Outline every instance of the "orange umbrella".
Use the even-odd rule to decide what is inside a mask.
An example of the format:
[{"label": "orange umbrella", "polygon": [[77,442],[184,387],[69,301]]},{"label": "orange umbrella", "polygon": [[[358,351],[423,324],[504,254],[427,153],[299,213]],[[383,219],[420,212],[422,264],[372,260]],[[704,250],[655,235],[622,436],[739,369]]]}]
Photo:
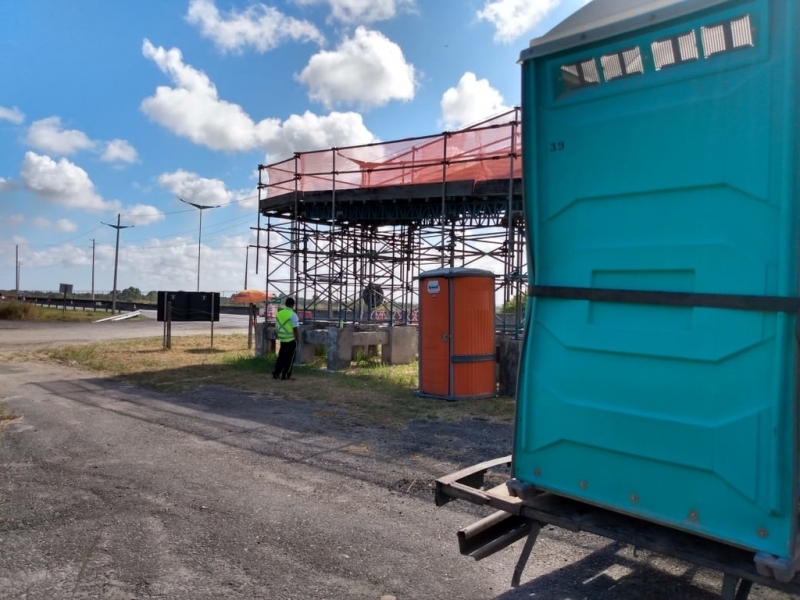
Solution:
[{"label": "orange umbrella", "polygon": [[247,289],[237,293],[231,297],[231,302],[238,303],[252,304],[265,301],[268,297],[266,293],[262,291],[254,289]]}]

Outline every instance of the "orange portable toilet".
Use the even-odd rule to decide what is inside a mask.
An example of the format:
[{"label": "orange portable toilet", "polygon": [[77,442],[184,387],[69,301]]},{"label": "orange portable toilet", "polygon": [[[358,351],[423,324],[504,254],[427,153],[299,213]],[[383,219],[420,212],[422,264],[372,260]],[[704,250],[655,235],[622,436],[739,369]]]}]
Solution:
[{"label": "orange portable toilet", "polygon": [[419,347],[419,395],[436,397],[450,400],[493,396],[496,392],[494,319],[495,305],[493,272],[469,268],[443,268],[420,274]]}]

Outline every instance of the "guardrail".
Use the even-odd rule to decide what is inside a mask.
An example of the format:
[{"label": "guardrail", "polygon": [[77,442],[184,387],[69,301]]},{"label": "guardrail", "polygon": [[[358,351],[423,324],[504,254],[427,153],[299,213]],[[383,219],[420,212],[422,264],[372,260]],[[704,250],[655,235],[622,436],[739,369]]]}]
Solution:
[{"label": "guardrail", "polygon": [[[58,308],[63,308],[65,304],[68,309],[81,310],[88,310],[110,312],[112,307],[112,300],[72,299],[54,298],[39,296],[26,296],[23,301],[42,306]],[[157,303],[134,301],[126,301],[116,300],[116,306],[117,312],[125,312],[139,310],[157,310]],[[248,315],[248,305],[220,305],[220,313],[229,314]]]},{"label": "guardrail", "polygon": [[[71,299],[67,298],[66,303],[67,307],[73,309],[111,312],[112,300]],[[330,319],[328,309],[316,311],[309,310],[297,312],[302,323],[319,322],[339,323],[339,311],[334,311]],[[513,334],[516,326],[517,335],[522,332],[522,326],[515,324],[515,315],[498,313],[495,317],[495,329],[499,332]],[[117,299],[116,304],[117,312],[127,312],[137,310],[157,310],[157,303],[142,301],[124,301]],[[61,308],[65,302],[63,298],[42,296],[26,296],[24,301],[42,306]],[[245,304],[241,305],[230,305],[222,304],[219,309],[220,314],[247,315],[249,307]],[[385,316],[379,313],[371,315],[371,319],[367,323],[375,325],[388,325],[388,319],[375,318]],[[352,323],[356,316],[352,311],[348,311],[344,316],[344,323]],[[394,325],[402,325],[401,315],[395,314]],[[411,325],[417,325],[416,315],[412,315]],[[259,318],[263,319],[261,313],[259,308]]]}]

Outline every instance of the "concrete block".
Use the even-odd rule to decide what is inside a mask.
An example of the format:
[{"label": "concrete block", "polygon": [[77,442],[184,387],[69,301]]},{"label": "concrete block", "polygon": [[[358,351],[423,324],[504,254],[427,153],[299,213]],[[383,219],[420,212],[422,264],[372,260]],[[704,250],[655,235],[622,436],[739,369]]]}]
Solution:
[{"label": "concrete block", "polygon": [[389,334],[387,329],[382,331],[373,331],[353,332],[352,345],[357,346],[368,346],[388,344],[389,342]]},{"label": "concrete block", "polygon": [[345,326],[341,328],[333,327],[328,329],[328,352],[327,369],[333,371],[349,368],[352,358],[354,330],[352,326]]},{"label": "concrete block", "polygon": [[316,351],[317,345],[311,344],[299,343],[295,363],[296,364],[306,364],[314,361],[316,357]]},{"label": "concrete block", "polygon": [[257,323],[255,329],[255,356],[262,356],[268,353],[273,353],[277,351],[276,345],[274,324],[267,323],[261,322],[263,323]]},{"label": "concrete block", "polygon": [[301,339],[308,344],[323,345],[328,346],[329,335],[327,327],[326,329],[303,329],[301,332]]},{"label": "concrete block", "polygon": [[413,363],[417,359],[418,349],[418,328],[413,326],[395,326],[388,328],[389,343],[382,348],[382,359],[384,363],[392,365]]}]

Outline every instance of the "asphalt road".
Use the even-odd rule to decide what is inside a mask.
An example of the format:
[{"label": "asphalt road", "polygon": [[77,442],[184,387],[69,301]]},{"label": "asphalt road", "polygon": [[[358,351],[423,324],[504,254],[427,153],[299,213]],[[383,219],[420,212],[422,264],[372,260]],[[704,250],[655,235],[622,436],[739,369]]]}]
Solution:
[{"label": "asphalt road", "polygon": [[[56,345],[149,337],[161,337],[163,333],[163,323],[156,321],[155,311],[142,311],[142,318],[128,320],[91,323],[65,322],[46,322],[38,323],[0,320],[0,351],[19,349],[26,347],[41,347]],[[220,322],[214,323],[214,334],[247,333],[247,315],[220,314]],[[210,335],[212,323],[191,322],[172,323],[172,335]],[[98,320],[111,315],[107,313],[98,312]]]},{"label": "asphalt road", "polygon": [[[455,531],[479,518],[479,509],[459,502],[436,509],[431,492],[432,479],[466,465],[509,453],[510,427],[478,420],[455,423],[416,423],[401,431],[352,425],[322,418],[315,404],[282,400],[280,383],[266,377],[262,395],[207,386],[187,395],[160,394],[53,364],[0,362],[0,403],[23,416],[0,433],[0,598],[37,599],[84,598],[141,599],[265,598],[270,599],[420,599],[655,599],[710,600],[719,596],[720,576],[678,562],[639,552],[590,535],[547,529],[539,540],[520,588],[508,589],[521,542],[479,563],[458,554]],[[785,600],[788,596],[757,588],[752,600]]]}]

